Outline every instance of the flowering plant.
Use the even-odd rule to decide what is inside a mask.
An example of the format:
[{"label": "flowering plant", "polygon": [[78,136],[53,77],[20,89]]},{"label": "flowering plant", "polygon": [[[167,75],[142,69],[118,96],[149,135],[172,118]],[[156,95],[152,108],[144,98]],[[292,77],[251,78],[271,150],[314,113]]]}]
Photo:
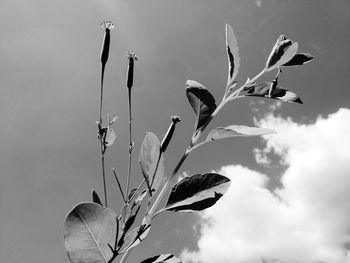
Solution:
[{"label": "flowering plant", "polygon": [[[274,130],[258,127],[251,127],[233,124],[226,127],[218,127],[210,131],[205,138],[200,141],[208,125],[227,103],[243,97],[260,97],[279,100],[286,102],[302,103],[301,99],[294,93],[278,86],[278,80],[281,73],[281,68],[305,64],[314,58],[309,54],[303,53],[297,53],[298,43],[294,42],[283,35],[279,37],[268,58],[265,66],[260,73],[237,88],[236,78],[240,65],[239,51],[236,38],[230,25],[226,24],[226,48],[228,60],[228,76],[226,88],[221,102],[217,105],[214,97],[205,86],[193,80],[186,80],[186,94],[189,102],[195,113],[195,119],[194,128],[190,142],[171,174],[164,171],[164,152],[167,150],[177,124],[181,119],[177,116],[171,117],[171,123],[162,141],[152,132],[147,133],[140,148],[139,161],[143,178],[138,186],[130,190],[131,162],[134,145],[132,138],[132,113],[131,94],[134,83],[134,71],[135,63],[138,59],[134,52],[129,52],[126,85],[128,91],[129,119],[129,151],[128,174],[126,186],[124,191],[114,168],[112,170],[124,202],[119,215],[113,210],[108,207],[106,186],[105,157],[107,149],[112,146],[116,138],[116,134],[112,127],[118,117],[108,118],[107,125],[103,124],[102,113],[103,100],[104,74],[110,47],[110,33],[114,26],[111,22],[103,22],[102,26],[105,31],[101,55],[101,65],[100,108],[98,125],[98,135],[101,151],[102,175],[104,190],[104,203],[100,198],[96,191],[92,189],[92,202],[86,202],[76,205],[67,215],[64,224],[64,243],[70,262],[75,263],[89,262],[110,263],[120,257],[120,263],[126,262],[133,249],[145,239],[151,228],[153,218],[166,211],[179,212],[187,212],[200,211],[213,206],[225,193],[230,185],[230,180],[224,176],[216,173],[197,174],[183,178],[179,178],[179,170],[186,159],[196,148],[213,141],[225,138],[258,136],[275,133]],[[161,254],[142,261],[144,263],[177,263],[182,261],[171,254]],[[275,69],[278,74],[269,82],[258,83],[259,77]],[[143,202],[147,203],[145,211],[140,213]],[[159,205],[162,200],[166,200],[165,206],[159,209]],[[142,218],[141,224],[135,224],[137,217]],[[171,189],[168,198],[165,194]]]}]

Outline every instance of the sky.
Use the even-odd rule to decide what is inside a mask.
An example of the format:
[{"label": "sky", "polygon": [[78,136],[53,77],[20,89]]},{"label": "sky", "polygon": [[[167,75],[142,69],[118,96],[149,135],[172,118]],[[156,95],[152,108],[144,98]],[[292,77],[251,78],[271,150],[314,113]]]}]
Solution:
[{"label": "sky", "polygon": [[[229,23],[235,31],[241,59],[241,66],[236,80],[242,84],[261,70],[278,36],[282,34],[299,43],[299,52],[311,53],[315,58],[312,62],[300,67],[286,69],[280,77],[280,85],[298,94],[303,101],[303,105],[252,98],[240,99],[225,106],[208,128],[238,124],[276,129],[277,134],[256,138],[227,139],[199,147],[185,162],[180,172],[190,174],[214,171],[230,178],[232,182],[229,190],[215,206],[199,214],[164,213],[155,219],[146,241],[133,251],[130,262],[135,262],[162,253],[173,253],[189,263],[226,262],[249,263],[350,263],[350,139],[350,61],[349,43],[350,2],[345,0],[288,0],[193,0],[189,1],[93,0],[58,1],[54,0],[2,0],[0,11],[0,146],[0,263],[69,262],[63,246],[63,224],[66,214],[78,203],[91,200],[91,188],[102,194],[100,157],[96,126],[98,115],[100,68],[99,56],[103,34],[100,23],[105,20],[111,20],[116,26],[111,35],[111,49],[106,71],[104,113],[120,117],[114,127],[118,138],[107,154],[106,167],[116,167],[122,183],[126,182],[128,151],[128,128],[127,93],[125,82],[128,50],[134,50],[139,58],[135,70],[135,84],[133,88],[133,139],[135,143],[131,182],[134,186],[142,180],[137,156],[145,133],[150,131],[162,138],[168,127],[171,115],[179,115],[183,121],[178,125],[165,156],[165,171],[170,173],[188,145],[193,127],[194,115],[185,95],[185,83],[189,78],[205,85],[219,102],[224,92],[227,79],[227,61],[225,49],[225,24]],[[106,177],[110,207],[119,212],[122,200],[110,171]],[[275,76],[272,72],[260,80],[269,81]]]}]

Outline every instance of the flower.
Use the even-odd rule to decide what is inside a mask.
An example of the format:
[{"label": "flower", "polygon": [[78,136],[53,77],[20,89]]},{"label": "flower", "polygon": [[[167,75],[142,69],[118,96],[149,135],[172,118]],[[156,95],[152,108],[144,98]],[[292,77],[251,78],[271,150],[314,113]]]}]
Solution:
[{"label": "flower", "polygon": [[134,52],[130,51],[129,50],[127,57],[129,60],[128,68],[127,73],[127,81],[126,79],[127,88],[130,90],[132,88],[133,84],[134,66],[134,62],[135,60],[138,61],[138,58]]},{"label": "flower", "polygon": [[286,63],[292,59],[296,53],[298,48],[298,43],[286,38],[286,36],[282,35],[280,35],[275,44],[267,60],[266,67],[265,67],[267,71],[270,71],[281,66],[282,65]]},{"label": "flower", "polygon": [[101,24],[102,29],[111,31],[112,30],[114,29],[115,25],[110,21],[103,21]]},{"label": "flower", "polygon": [[105,33],[102,46],[101,55],[101,62],[102,64],[106,64],[107,60],[108,60],[110,43],[110,31],[115,27],[113,23],[109,21],[105,21],[101,23],[101,27],[105,30]]}]

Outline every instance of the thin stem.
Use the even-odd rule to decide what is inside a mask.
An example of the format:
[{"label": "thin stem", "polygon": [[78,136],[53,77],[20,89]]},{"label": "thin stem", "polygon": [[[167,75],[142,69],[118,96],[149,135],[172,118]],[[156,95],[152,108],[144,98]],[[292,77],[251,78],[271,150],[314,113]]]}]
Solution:
[{"label": "thin stem", "polygon": [[116,172],[114,168],[112,168],[112,170],[118,185],[120,191],[123,199],[124,201],[125,204],[127,202],[124,195],[121,185],[117,176]]},{"label": "thin stem", "polygon": [[[103,136],[106,136],[103,134],[99,134],[100,138],[101,157],[102,169],[102,175],[104,191],[105,206],[107,207],[108,204],[107,201],[106,182],[105,177],[105,162],[104,153],[105,151],[103,141]],[[102,121],[103,93],[103,89],[104,77],[105,67],[106,63],[102,63],[101,72],[100,92],[100,98],[99,117],[99,129],[101,129],[102,125]]]},{"label": "thin stem", "polygon": [[[163,152],[161,150],[156,164],[155,170],[153,174],[151,183],[150,187],[151,186],[152,188],[154,181],[158,168],[162,155]],[[152,191],[150,194],[152,195]]]},{"label": "thin stem", "polygon": [[195,145],[191,148],[189,152],[191,152],[197,148],[209,142],[210,141],[205,141],[207,140],[203,141]]},{"label": "thin stem", "polygon": [[99,117],[99,122],[101,126],[102,124],[102,114],[103,98],[103,91],[104,75],[106,63],[102,63],[101,74],[100,91],[100,100]]},{"label": "thin stem", "polygon": [[131,168],[132,150],[133,146],[132,139],[132,120],[131,103],[131,89],[128,89],[128,95],[129,113],[129,154],[128,171],[128,176],[127,178],[126,193],[128,199],[129,188],[131,173]]},{"label": "thin stem", "polygon": [[102,173],[103,181],[104,191],[105,207],[108,207],[107,198],[106,186],[105,173],[105,156],[103,152],[101,157],[102,169]]}]

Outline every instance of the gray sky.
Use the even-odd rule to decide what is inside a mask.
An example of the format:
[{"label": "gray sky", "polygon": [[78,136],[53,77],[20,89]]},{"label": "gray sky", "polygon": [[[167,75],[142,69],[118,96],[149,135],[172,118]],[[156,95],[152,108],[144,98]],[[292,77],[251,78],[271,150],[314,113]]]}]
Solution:
[{"label": "gray sky", "polygon": [[[166,156],[166,172],[171,170],[187,145],[192,131],[194,115],[185,95],[185,80],[193,79],[208,87],[218,102],[223,94],[227,78],[227,63],[225,49],[225,23],[232,24],[237,38],[241,60],[241,68],[236,79],[241,83],[261,70],[278,36],[283,34],[299,43],[299,51],[314,54],[314,62],[301,67],[288,69],[280,78],[281,86],[299,94],[305,105],[284,104],[274,112],[284,118],[291,117],[295,123],[308,125],[315,122],[318,116],[326,117],[342,108],[350,108],[349,75],[350,71],[349,52],[350,3],[345,0],[330,1],[222,0],[160,1],[78,0],[69,2],[52,0],[2,0],[0,11],[0,119],[2,123],[0,130],[0,262],[26,262],[30,263],[51,262],[69,262],[63,247],[63,221],[67,212],[77,203],[90,200],[90,192],[93,187],[102,195],[98,142],[95,122],[98,118],[98,106],[100,67],[99,57],[103,31],[98,24],[108,19],[117,24],[111,35],[111,50],[105,78],[105,113],[120,116],[116,125],[117,141],[108,153],[107,167],[115,167],[125,183],[127,168],[128,123],[125,79],[127,50],[134,50],[138,56],[133,92],[135,161],[132,172],[135,185],[141,178],[137,155],[145,132],[152,131],[162,138],[170,122],[170,116],[177,114],[182,118]],[[279,155],[275,165],[269,167],[256,164],[253,148],[264,148],[264,141],[256,138],[243,140],[228,140],[204,147],[193,154],[184,164],[183,171],[194,173],[218,170],[223,166],[240,164],[270,176],[271,182],[265,187],[272,189],[281,183],[278,179],[286,168],[279,165]],[[132,260],[145,258],[162,252],[180,254],[184,249],[197,250],[200,236],[198,229],[198,215],[159,215],[146,243],[136,249]],[[259,99],[243,99],[226,106],[210,127],[234,124],[254,125],[253,117],[260,119],[273,103],[266,101],[262,105]],[[110,172],[107,180],[110,205],[119,212],[121,199]],[[293,164],[293,160],[288,159],[286,164]],[[266,80],[273,78],[273,72]]]}]

